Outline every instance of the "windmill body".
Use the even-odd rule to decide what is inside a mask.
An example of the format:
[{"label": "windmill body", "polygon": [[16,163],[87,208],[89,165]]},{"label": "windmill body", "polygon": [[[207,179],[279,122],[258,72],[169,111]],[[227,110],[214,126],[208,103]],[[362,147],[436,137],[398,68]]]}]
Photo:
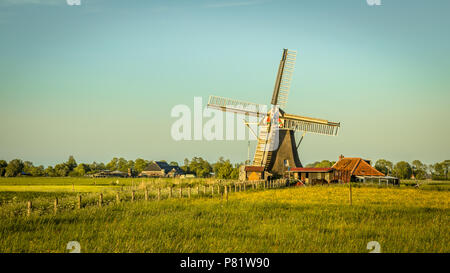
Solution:
[{"label": "windmill body", "polygon": [[240,101],[232,99],[214,96],[210,96],[207,107],[221,110],[227,112],[232,112],[259,117],[259,132],[257,138],[257,145],[253,160],[252,165],[261,169],[275,176],[280,176],[291,167],[302,167],[298,154],[297,149],[300,143],[297,144],[295,140],[295,131],[303,131],[302,141],[305,132],[333,136],[337,135],[341,123],[331,122],[326,120],[295,115],[286,113],[281,109],[286,105],[290,88],[297,53],[284,48],[277,75],[274,89],[271,101],[271,107],[270,111],[266,111],[266,106],[253,103]]}]

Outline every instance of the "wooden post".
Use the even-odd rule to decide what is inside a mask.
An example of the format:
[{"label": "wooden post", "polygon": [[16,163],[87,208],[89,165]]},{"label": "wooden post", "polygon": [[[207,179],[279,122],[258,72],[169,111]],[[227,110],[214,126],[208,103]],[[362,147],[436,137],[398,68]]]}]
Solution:
[{"label": "wooden post", "polygon": [[199,197],[200,193],[200,188],[198,184],[197,186],[197,194]]},{"label": "wooden post", "polygon": [[58,198],[55,198],[54,203],[54,214],[57,214],[58,204]]},{"label": "wooden post", "polygon": [[191,198],[191,189],[193,188],[189,187],[188,190],[188,198]]},{"label": "wooden post", "polygon": [[82,200],[81,195],[78,195],[78,209],[81,209],[81,204]]},{"label": "wooden post", "polygon": [[135,196],[135,192],[136,191],[132,190],[131,202],[134,202]]},{"label": "wooden post", "polygon": [[351,181],[349,181],[349,197],[350,205],[352,205],[352,192]]},{"label": "wooden post", "polygon": [[147,202],[149,198],[148,194],[148,190],[146,186],[144,191],[145,195],[145,199]]},{"label": "wooden post", "polygon": [[158,188],[158,193],[157,198],[158,202],[161,198],[161,188]]},{"label": "wooden post", "polygon": [[74,188],[74,183],[72,183],[72,191],[76,190]]},{"label": "wooden post", "polygon": [[32,211],[32,201],[28,201],[27,206],[27,216],[30,216]]},{"label": "wooden post", "polygon": [[180,198],[184,197],[182,195],[182,187],[180,186],[179,192]]},{"label": "wooden post", "polygon": [[172,196],[172,187],[169,187],[169,194],[168,198],[170,199]]},{"label": "wooden post", "polygon": [[225,188],[225,196],[227,203],[228,201],[228,185],[226,185]]},{"label": "wooden post", "polygon": [[237,187],[235,182],[234,184],[234,191],[236,194],[237,191]]},{"label": "wooden post", "polygon": [[116,203],[120,203],[120,199],[119,192],[117,192],[116,195]]},{"label": "wooden post", "polygon": [[100,193],[99,198],[99,207],[102,207],[103,199],[103,195],[104,194]]}]

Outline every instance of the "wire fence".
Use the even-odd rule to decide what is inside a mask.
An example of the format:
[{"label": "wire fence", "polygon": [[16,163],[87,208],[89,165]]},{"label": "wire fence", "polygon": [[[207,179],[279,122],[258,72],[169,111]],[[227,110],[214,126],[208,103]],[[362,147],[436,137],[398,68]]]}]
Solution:
[{"label": "wire fence", "polygon": [[19,217],[24,216],[56,214],[66,211],[80,210],[91,207],[104,207],[119,204],[125,202],[134,202],[157,201],[170,199],[201,198],[219,198],[228,201],[228,196],[233,193],[261,191],[286,187],[290,185],[288,179],[278,179],[276,180],[240,181],[218,180],[212,183],[200,185],[184,185],[180,184],[163,187],[149,183],[141,182],[140,184],[134,183],[129,186],[123,186],[115,190],[97,193],[80,193],[68,196],[58,197],[53,199],[37,197],[26,201],[14,201],[1,204],[0,209],[0,216],[5,217]]}]

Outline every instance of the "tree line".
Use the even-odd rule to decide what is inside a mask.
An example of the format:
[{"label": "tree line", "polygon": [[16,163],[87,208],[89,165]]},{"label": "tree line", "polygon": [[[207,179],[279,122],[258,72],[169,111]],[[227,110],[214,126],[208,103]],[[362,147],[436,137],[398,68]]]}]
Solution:
[{"label": "tree line", "polygon": [[[44,165],[35,166],[31,161],[23,161],[20,159],[14,159],[9,162],[0,159],[0,176],[11,177],[24,175],[35,176],[63,177],[68,176],[81,176],[90,175],[105,170],[126,172],[130,169],[134,177],[145,169],[152,161],[139,158],[133,161],[115,157],[108,164],[94,162],[90,164],[84,163],[78,164],[73,156],[69,156],[68,161],[44,168]],[[410,163],[402,161],[396,163],[383,159],[378,159],[375,164],[374,167],[385,175],[390,175],[395,176],[401,179],[408,179],[413,178],[418,179],[449,180],[450,159],[428,165],[423,163],[419,160],[415,160]],[[199,177],[209,177],[213,175],[217,178],[222,179],[238,179],[239,175],[239,168],[243,163],[232,164],[229,160],[225,160],[222,156],[216,163],[211,163],[201,157],[194,157],[190,160],[185,158],[182,167],[175,161],[170,162],[169,165],[174,166],[179,166],[186,174],[193,174]],[[328,168],[332,167],[336,161],[322,160],[307,165],[304,167]]]},{"label": "tree line", "polygon": [[[64,177],[69,176],[76,177],[94,174],[105,170],[127,172],[131,170],[133,177],[142,172],[152,161],[139,158],[133,161],[115,157],[107,164],[94,162],[89,164],[85,163],[77,163],[73,156],[69,156],[67,161],[46,168],[42,165],[36,166],[30,161],[23,161],[20,159],[14,159],[8,162],[4,160],[0,160],[0,177],[32,176]],[[200,157],[195,157],[190,160],[186,158],[184,161],[184,165],[180,166],[177,162],[173,161],[167,164],[174,166],[178,166],[187,174],[193,174],[199,177],[209,177],[213,175],[220,179],[237,179],[239,175],[239,166],[242,164],[232,164],[229,160],[225,160],[222,156],[216,163],[210,163],[206,160]],[[165,160],[159,160],[165,162]]]},{"label": "tree line", "polygon": [[[427,179],[429,178],[435,180],[449,180],[450,160],[446,160],[432,164],[425,164],[418,160],[414,160],[410,163],[404,161],[400,161],[394,164],[394,163],[388,160],[380,159],[375,162],[374,168],[386,175],[394,176],[403,179],[408,179],[412,178],[419,179]],[[335,161],[324,160],[319,162],[319,161],[306,165],[306,167],[312,167],[331,168],[335,163]]]}]

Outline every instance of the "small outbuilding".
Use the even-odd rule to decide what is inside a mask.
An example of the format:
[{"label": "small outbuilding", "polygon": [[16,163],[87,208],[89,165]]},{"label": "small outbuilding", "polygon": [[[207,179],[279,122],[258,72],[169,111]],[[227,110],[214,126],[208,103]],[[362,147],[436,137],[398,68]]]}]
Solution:
[{"label": "small outbuilding", "polygon": [[178,177],[185,174],[183,170],[178,166],[176,166],[170,165],[163,161],[154,161],[156,162],[151,162],[139,175],[139,177]]}]

